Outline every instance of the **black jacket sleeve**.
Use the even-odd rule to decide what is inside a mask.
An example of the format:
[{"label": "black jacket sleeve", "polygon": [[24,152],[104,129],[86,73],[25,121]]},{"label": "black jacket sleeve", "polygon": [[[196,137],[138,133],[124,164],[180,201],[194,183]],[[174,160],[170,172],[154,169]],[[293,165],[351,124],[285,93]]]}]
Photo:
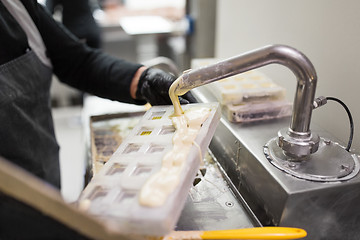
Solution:
[{"label": "black jacket sleeve", "polygon": [[54,72],[61,81],[80,90],[102,97],[123,102],[143,104],[143,101],[137,101],[131,98],[130,93],[130,83],[136,71],[142,65],[129,62],[116,58],[94,49],[90,48],[81,42],[60,23],[56,22],[45,8],[39,4],[34,0],[21,0],[38,28],[46,47],[48,56],[52,63]]}]

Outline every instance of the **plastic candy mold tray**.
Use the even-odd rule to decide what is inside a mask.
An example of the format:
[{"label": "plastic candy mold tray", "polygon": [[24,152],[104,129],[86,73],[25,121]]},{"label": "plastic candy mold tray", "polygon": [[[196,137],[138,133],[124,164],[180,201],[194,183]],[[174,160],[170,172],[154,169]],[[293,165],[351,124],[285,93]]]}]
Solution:
[{"label": "plastic candy mold tray", "polygon": [[216,97],[222,104],[236,104],[250,102],[268,101],[281,100],[285,98],[285,89],[276,84],[269,78],[264,74],[257,71],[253,70],[248,72],[233,76],[207,85],[209,89]]},{"label": "plastic candy mold tray", "polygon": [[[188,193],[199,167],[201,160],[198,147],[193,144],[186,160],[185,166],[182,170],[178,185],[166,200],[165,204],[159,207],[146,207],[139,204],[138,195],[145,182],[161,168],[162,159],[165,154],[172,149],[172,139],[175,129],[169,116],[173,113],[173,106],[155,106],[146,112],[140,121],[100,171],[90,182],[79,197],[79,207],[103,221],[111,229],[116,229],[126,234],[135,234],[161,236],[173,230],[185,203]],[[221,116],[218,102],[217,103],[191,104],[181,106],[184,111],[193,107],[208,107],[211,111],[209,116],[202,125],[194,141],[199,145],[203,156],[206,151]]]}]

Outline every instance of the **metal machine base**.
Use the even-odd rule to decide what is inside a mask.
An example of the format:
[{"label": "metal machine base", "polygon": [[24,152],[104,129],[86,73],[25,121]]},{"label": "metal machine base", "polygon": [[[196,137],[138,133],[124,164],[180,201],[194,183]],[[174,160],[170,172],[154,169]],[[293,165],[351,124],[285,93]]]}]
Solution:
[{"label": "metal machine base", "polygon": [[277,168],[295,177],[302,179],[314,181],[325,182],[343,181],[348,180],[356,176],[359,171],[359,161],[356,155],[350,153],[336,143],[321,138],[318,151],[316,153],[312,154],[305,158],[297,159],[292,158],[283,153],[283,150],[278,146],[276,137],[268,142],[264,147],[264,153],[268,160]]}]

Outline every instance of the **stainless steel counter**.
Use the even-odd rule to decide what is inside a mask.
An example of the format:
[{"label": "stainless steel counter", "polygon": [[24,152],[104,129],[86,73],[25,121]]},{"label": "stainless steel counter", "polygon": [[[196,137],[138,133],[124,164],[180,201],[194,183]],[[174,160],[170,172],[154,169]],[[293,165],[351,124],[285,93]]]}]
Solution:
[{"label": "stainless steel counter", "polygon": [[204,166],[199,172],[194,182],[194,186],[190,189],[187,201],[177,224],[176,230],[213,230],[247,228],[249,228],[261,225],[242,197],[229,180],[213,156],[211,157],[206,157],[204,161]]}]

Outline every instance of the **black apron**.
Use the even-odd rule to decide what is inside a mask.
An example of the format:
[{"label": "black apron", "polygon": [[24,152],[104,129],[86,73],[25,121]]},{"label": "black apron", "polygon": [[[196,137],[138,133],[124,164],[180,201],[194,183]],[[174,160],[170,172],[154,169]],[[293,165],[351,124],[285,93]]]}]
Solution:
[{"label": "black apron", "polygon": [[50,102],[50,90],[52,71],[49,67],[45,66],[30,49],[28,52],[18,58],[0,66],[0,155],[20,166],[55,186],[60,188],[59,147],[55,138]]},{"label": "black apron", "polygon": [[[35,54],[30,49],[22,56],[7,63],[0,66],[0,155],[34,174],[60,189],[59,148],[55,137],[50,104],[50,89],[52,72],[50,68],[44,65]],[[84,239],[84,237],[51,218],[46,216],[32,208],[10,197],[0,193],[0,240],[11,239]]]}]

